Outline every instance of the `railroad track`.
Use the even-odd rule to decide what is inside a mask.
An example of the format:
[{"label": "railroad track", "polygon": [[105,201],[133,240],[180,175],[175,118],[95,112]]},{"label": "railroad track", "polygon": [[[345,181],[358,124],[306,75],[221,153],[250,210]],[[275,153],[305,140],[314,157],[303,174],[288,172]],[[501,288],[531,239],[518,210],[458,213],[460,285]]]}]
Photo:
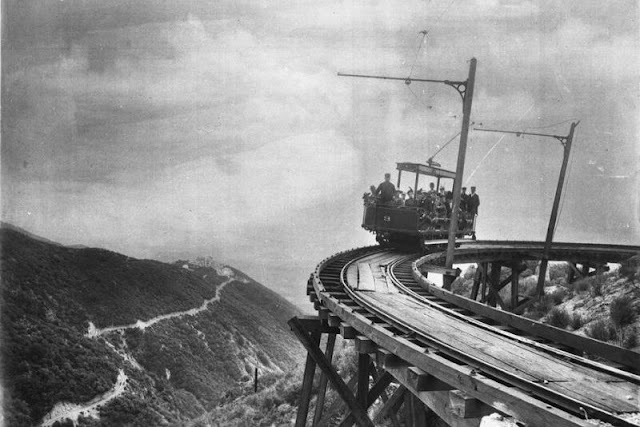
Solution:
[{"label": "railroad track", "polygon": [[[639,411],[640,377],[633,373],[586,359],[574,353],[582,350],[579,340],[568,347],[563,343],[550,341],[548,337],[558,335],[539,333],[547,327],[540,324],[534,332],[520,330],[512,324],[502,325],[490,316],[485,316],[435,295],[416,274],[416,262],[421,255],[369,247],[340,253],[321,262],[309,282],[309,290],[322,318],[326,317],[330,324],[354,328],[378,347],[378,359],[383,365],[394,357],[416,366],[493,407],[535,425],[585,425],[585,418],[595,418],[617,426],[638,426],[629,420],[629,415]],[[466,252],[487,253],[531,253],[542,249],[541,245],[528,242],[478,242],[465,246]],[[377,265],[378,282],[383,283],[383,292],[358,291],[359,265]],[[600,260],[616,256],[615,248],[589,244],[585,251]],[[633,369],[637,356],[630,355],[628,369]],[[568,245],[566,250],[574,253],[581,248],[576,245]],[[441,250],[442,246],[436,243],[431,252]],[[622,252],[638,250],[632,247],[623,247]],[[608,348],[603,344],[602,355],[606,356]]]}]

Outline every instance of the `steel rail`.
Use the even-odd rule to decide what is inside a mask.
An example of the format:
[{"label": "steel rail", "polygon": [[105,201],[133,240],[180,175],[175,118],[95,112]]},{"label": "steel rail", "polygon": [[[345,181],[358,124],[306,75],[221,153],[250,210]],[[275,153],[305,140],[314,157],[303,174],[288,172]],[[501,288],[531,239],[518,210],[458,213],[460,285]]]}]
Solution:
[{"label": "steel rail", "polygon": [[618,426],[635,426],[612,413],[587,403],[541,386],[532,381],[524,379],[501,369],[493,367],[476,357],[464,354],[441,341],[428,336],[422,331],[414,328],[402,319],[396,318],[386,313],[380,308],[368,303],[359,297],[347,284],[345,275],[348,267],[366,255],[356,257],[345,263],[340,273],[340,280],[345,291],[352,300],[368,311],[395,326],[400,326],[399,329],[412,331],[424,343],[453,358],[471,366],[479,368],[491,377],[496,378],[508,384],[514,385],[521,390],[532,393],[541,399],[569,411],[575,415],[582,415],[583,408],[587,408],[591,415]]}]

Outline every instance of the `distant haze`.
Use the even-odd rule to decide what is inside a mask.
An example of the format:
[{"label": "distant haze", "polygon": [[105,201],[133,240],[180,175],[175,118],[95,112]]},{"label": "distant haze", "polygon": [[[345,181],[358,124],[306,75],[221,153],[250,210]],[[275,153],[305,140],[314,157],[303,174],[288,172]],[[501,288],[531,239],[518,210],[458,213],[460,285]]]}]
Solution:
[{"label": "distant haze", "polygon": [[[461,101],[456,91],[444,85],[336,77],[336,71],[465,81],[471,56],[479,59],[472,116],[473,126],[567,135],[571,121],[582,120],[577,128],[556,240],[639,244],[640,240],[639,46],[638,2],[443,0],[375,3],[287,1],[273,3],[190,0],[178,2],[150,1],[10,0],[3,2],[2,75],[2,219],[60,243],[103,247],[137,257],[169,260],[206,254],[233,265],[305,308],[304,283],[316,264],[330,254],[374,241],[360,226],[363,193],[395,168],[396,161],[424,161],[461,129]],[[544,239],[562,156],[561,142],[551,138],[523,137],[471,131],[463,182],[477,186],[481,199],[478,234],[481,239]],[[458,143],[449,144],[436,158],[445,168],[454,169]]]}]

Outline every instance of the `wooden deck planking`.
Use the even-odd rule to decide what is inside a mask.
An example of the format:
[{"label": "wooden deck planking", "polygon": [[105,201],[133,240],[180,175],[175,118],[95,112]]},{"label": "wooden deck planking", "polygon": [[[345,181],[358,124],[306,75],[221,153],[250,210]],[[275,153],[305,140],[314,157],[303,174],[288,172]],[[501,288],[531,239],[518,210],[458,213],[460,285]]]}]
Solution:
[{"label": "wooden deck planking", "polygon": [[351,265],[347,270],[347,282],[350,287],[359,291],[373,291],[381,293],[399,293],[398,289],[389,281],[385,272],[385,265],[396,258],[387,254],[376,254],[365,258],[359,262]]},{"label": "wooden deck planking", "polygon": [[[416,315],[424,317],[422,324],[432,331],[437,330],[437,338],[447,344],[452,345],[470,354],[481,350],[485,356],[491,356],[496,366],[503,365],[502,367],[512,372],[522,375],[524,372],[521,368],[521,360],[523,356],[522,349],[529,349],[526,345],[509,341],[513,346],[502,346],[503,338],[490,333],[478,334],[478,329],[472,325],[462,321],[458,321],[436,310],[423,310],[424,306],[406,297],[404,301],[409,304],[399,311],[417,310]],[[531,381],[558,380],[567,380],[561,376],[562,372],[552,372],[546,366],[535,372],[527,372],[526,378]],[[555,360],[546,355],[550,362]],[[457,322],[453,325],[450,320]],[[515,362],[511,362],[512,358]]]},{"label": "wooden deck planking", "polygon": [[[405,319],[409,318],[408,313],[414,312],[414,316],[410,316],[410,323],[417,328],[427,330],[430,336],[465,353],[472,355],[480,351],[487,356],[483,359],[497,366],[500,365],[508,371],[522,376],[530,381],[541,381],[540,377],[533,376],[515,366],[510,366],[501,358],[489,354],[489,349],[497,345],[496,340],[490,341],[491,337],[478,336],[477,329],[472,330],[471,326],[461,321],[460,328],[448,321],[449,317],[433,310],[425,309],[421,304],[419,311],[416,307],[416,302],[403,295],[383,295],[371,293],[360,296],[369,300],[381,307],[385,307],[390,314]],[[392,305],[393,309],[389,310]]]},{"label": "wooden deck planking", "polygon": [[628,383],[623,387],[617,378],[560,359],[552,358],[549,354],[499,335],[483,331],[480,335],[474,326],[423,305],[404,295],[382,294],[369,293],[363,296],[392,315],[402,318],[417,329],[424,330],[432,337],[470,355],[478,357],[498,368],[516,374],[527,380],[540,382],[549,381],[543,386],[557,391],[594,406],[605,406],[613,412],[636,412],[640,410],[634,400],[625,400],[624,393],[635,397],[640,395],[640,388],[636,385]]},{"label": "wooden deck planking", "polygon": [[347,268],[346,275],[347,284],[350,288],[354,289],[357,289],[359,284],[358,264],[352,264]]},{"label": "wooden deck planking", "polygon": [[358,277],[357,286],[357,290],[362,291],[375,291],[376,287],[375,283],[376,279],[372,270],[370,264],[361,262],[357,264]]},{"label": "wooden deck planking", "polygon": [[[577,398],[585,402],[598,402],[595,406],[602,407],[611,412],[621,412],[634,413],[640,411],[640,395],[637,386],[626,382],[622,383],[621,382],[611,383],[599,381],[573,381],[569,382],[548,383],[547,387],[566,395],[574,395],[583,396]],[[619,398],[612,402],[609,396],[615,396]]]},{"label": "wooden deck planking", "polygon": [[[582,375],[586,380],[613,381],[611,375],[601,372],[594,371],[586,366],[577,365],[565,360],[559,359],[548,353],[541,351],[533,352],[535,359],[530,362],[537,362],[534,366],[540,366],[540,370],[534,375],[537,381],[563,381],[580,379]],[[522,349],[530,350],[531,346],[506,339],[502,336],[488,332],[478,335],[478,330],[471,324],[464,322],[459,322],[462,329],[457,326],[452,326],[456,333],[465,334],[477,341],[486,341],[486,346],[477,345],[473,349],[484,349],[502,362],[513,365],[510,360],[515,360],[515,367],[521,366],[523,357],[528,355],[522,353]],[[422,311],[423,305],[407,297],[408,309],[417,308],[421,315],[434,315],[432,322],[436,324],[441,324],[445,328],[451,328],[450,316],[436,310]],[[505,342],[513,344],[507,347],[500,345]],[[571,373],[570,377],[566,377],[567,372]]]}]

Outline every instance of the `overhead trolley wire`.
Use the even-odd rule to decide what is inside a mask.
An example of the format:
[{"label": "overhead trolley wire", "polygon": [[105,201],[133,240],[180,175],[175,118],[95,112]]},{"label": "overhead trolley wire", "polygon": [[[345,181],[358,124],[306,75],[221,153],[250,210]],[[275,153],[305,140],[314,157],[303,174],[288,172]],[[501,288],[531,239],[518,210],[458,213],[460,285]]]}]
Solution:
[{"label": "overhead trolley wire", "polygon": [[[471,179],[476,172],[478,170],[482,163],[490,154],[502,141],[506,136],[504,133],[498,140],[487,152],[484,157],[480,160],[475,168],[467,178],[465,181],[465,184],[468,184]],[[531,104],[528,110],[524,113],[513,123],[512,127],[518,123],[532,110],[535,105],[535,102]]]},{"label": "overhead trolley wire", "polygon": [[417,62],[418,56],[423,44],[424,44],[429,31],[428,30],[424,30],[419,32],[419,34],[423,34],[423,36],[417,48],[413,63],[410,70],[409,77],[410,79],[412,75],[412,73]]}]

